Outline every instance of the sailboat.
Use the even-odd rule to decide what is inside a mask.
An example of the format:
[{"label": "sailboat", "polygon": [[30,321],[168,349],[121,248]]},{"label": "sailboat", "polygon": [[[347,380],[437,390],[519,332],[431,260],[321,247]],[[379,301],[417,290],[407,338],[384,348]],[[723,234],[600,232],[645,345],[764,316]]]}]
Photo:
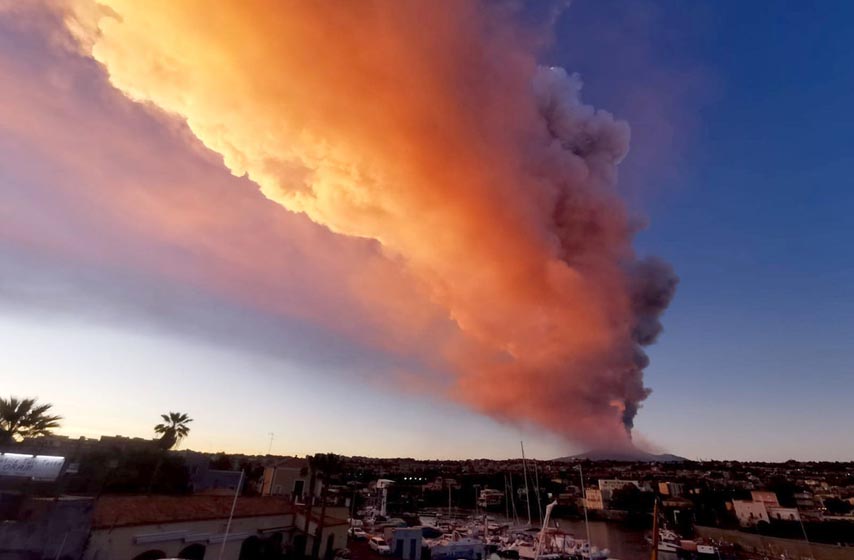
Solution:
[{"label": "sailboat", "polygon": [[584,513],[585,526],[587,538],[587,542],[581,541],[580,547],[578,553],[581,557],[590,560],[602,560],[609,557],[609,549],[604,549],[600,550],[592,545],[590,536],[589,519],[587,507],[586,488],[584,484],[583,470],[580,464],[575,467],[579,471],[582,494],[582,501]]}]

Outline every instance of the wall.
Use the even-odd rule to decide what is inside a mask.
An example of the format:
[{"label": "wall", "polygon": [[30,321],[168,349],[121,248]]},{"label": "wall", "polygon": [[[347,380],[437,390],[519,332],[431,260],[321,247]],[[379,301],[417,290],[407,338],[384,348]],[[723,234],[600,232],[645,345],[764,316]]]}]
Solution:
[{"label": "wall", "polygon": [[586,489],[584,494],[585,496],[584,500],[587,508],[593,510],[604,510],[604,502],[602,493],[599,489],[589,488]]},{"label": "wall", "polygon": [[800,516],[799,511],[795,508],[773,507],[768,507],[767,510],[769,518],[775,520],[800,520]]},{"label": "wall", "polygon": [[264,475],[264,480],[263,495],[271,495],[290,496],[296,499],[298,496],[293,496],[295,483],[299,480],[303,480],[303,494],[308,493],[309,481],[307,477],[301,475],[301,469],[288,467],[266,467]]},{"label": "wall", "polygon": [[721,540],[740,545],[745,550],[779,558],[781,553],[794,558],[800,557],[805,558],[812,557],[816,560],[851,560],[854,556],[854,547],[840,547],[823,544],[808,543],[803,541],[770,537],[737,531],[700,526],[695,526],[697,533],[703,537],[717,540]]},{"label": "wall", "polygon": [[[346,520],[348,516],[348,512],[347,508],[335,507],[327,507],[326,511],[327,523],[321,536],[320,557],[322,558],[324,554],[326,546],[326,540],[330,534],[334,535],[333,550],[340,548],[346,548],[347,544],[347,531],[349,526]],[[318,526],[317,521],[320,513],[320,506],[313,508],[312,515],[312,519],[309,525],[309,533],[306,550],[311,552],[313,545],[313,535],[317,534]],[[305,526],[305,518],[304,513],[300,511],[296,514],[295,521],[296,530],[301,534]]]},{"label": "wall", "polygon": [[761,502],[768,506],[778,507],[780,505],[777,497],[776,493],[768,491],[752,491],[751,493],[752,501],[757,502]]},{"label": "wall", "polygon": [[[196,541],[209,547],[206,556],[217,559],[228,519],[209,520],[110,528],[100,528],[92,531],[90,541],[84,556],[84,560],[131,560],[140,553],[154,549],[164,551],[168,557],[176,557],[184,547]],[[292,528],[294,524],[294,514],[237,518],[232,521],[222,560],[237,560],[242,543],[251,536],[257,536],[259,531],[264,530]],[[153,537],[156,542],[137,543],[136,538],[144,535]],[[284,531],[284,542],[289,542],[292,531]],[[216,550],[215,556],[209,551]]]},{"label": "wall", "polygon": [[737,500],[733,500],[732,504],[737,518],[741,526],[754,526],[761,521],[768,522],[769,520],[765,505],[761,502],[756,502]]},{"label": "wall", "polygon": [[0,557],[32,557],[43,558],[78,559],[84,549],[91,524],[92,508],[92,499],[33,499],[24,501],[18,513],[19,519],[0,523]]}]

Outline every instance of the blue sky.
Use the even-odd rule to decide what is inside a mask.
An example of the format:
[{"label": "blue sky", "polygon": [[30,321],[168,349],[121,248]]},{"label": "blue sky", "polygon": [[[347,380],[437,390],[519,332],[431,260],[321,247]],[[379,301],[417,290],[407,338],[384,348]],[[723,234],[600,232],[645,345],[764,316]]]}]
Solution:
[{"label": "blue sky", "polygon": [[[636,28],[622,21],[625,2],[577,2],[564,22],[568,36],[572,26],[596,28],[622,22],[631,31],[608,43],[614,49],[592,49],[599,57],[584,70],[588,100],[613,109],[632,123],[634,146],[657,131],[631,116],[632,106],[617,110],[628,83],[646,81],[650,65],[623,67],[627,74],[612,76],[607,69],[640,50],[655,67],[651,80],[680,82],[680,76],[690,76],[688,88],[676,96],[669,122],[683,123],[674,140],[673,171],[661,177],[645,177],[640,189],[650,224],[639,238],[639,250],[662,255],[675,264],[681,280],[678,294],[665,319],[665,334],[653,352],[647,378],[654,391],[638,421],[638,427],[675,450],[698,456],[807,457],[850,458],[852,412],[848,403],[854,391],[854,373],[848,349],[854,336],[854,233],[852,181],[854,113],[850,101],[854,80],[854,54],[849,46],[851,7],[844,3],[667,2],[648,5],[642,17],[653,26]],[[566,48],[585,58],[578,44],[568,37]],[[598,41],[588,29],[583,40]]]},{"label": "blue sky", "polygon": [[[847,3],[639,2],[576,0],[557,23],[555,41],[542,60],[582,74],[585,101],[630,121],[633,149],[621,169],[621,185],[635,210],[649,222],[636,243],[639,253],[661,255],[673,264],[681,280],[676,298],[664,318],[665,332],[653,349],[646,379],[653,392],[635,422],[640,433],[658,447],[691,457],[853,459],[854,373],[848,350],[854,337],[854,196],[852,192],[854,51],[850,47],[852,8]],[[273,450],[283,454],[331,451],[353,454],[436,457],[513,456],[522,437],[535,457],[550,458],[576,449],[536,428],[503,425],[449,403],[401,391],[369,373],[352,376],[352,365],[373,362],[370,352],[293,320],[264,329],[270,339],[239,335],[249,310],[210,306],[200,315],[189,297],[134,267],[145,260],[206,263],[204,254],[172,245],[124,244],[128,276],[169,304],[159,307],[112,288],[116,263],[102,260],[112,249],[103,232],[67,210],[90,207],[71,192],[38,209],[55,194],[50,181],[95,181],[68,162],[51,163],[29,149],[21,130],[0,125],[0,210],[31,227],[21,231],[49,247],[86,238],[95,245],[82,265],[52,260],[50,249],[36,257],[0,235],[0,268],[15,271],[0,282],[0,378],[5,392],[48,399],[66,418],[66,434],[118,433],[147,436],[161,411],[181,408],[197,419],[188,447],[264,453],[270,432],[277,433]],[[104,117],[106,126],[139,130],[141,138],[131,149],[178,154],[161,169],[133,171],[145,181],[202,174],[224,192],[237,183],[247,191],[235,203],[261,207],[261,201],[199,148],[178,148],[181,132],[101,91],[95,66],[68,60],[6,22],[0,29],[0,61],[42,90],[27,106],[67,126],[73,111]],[[338,242],[299,222],[300,235],[339,250]],[[276,227],[265,222],[251,225],[285,247]],[[224,322],[218,336],[197,336],[205,322]],[[22,53],[35,64],[25,70],[13,57]],[[7,104],[20,99],[9,87]],[[189,269],[181,276],[197,281]]]}]

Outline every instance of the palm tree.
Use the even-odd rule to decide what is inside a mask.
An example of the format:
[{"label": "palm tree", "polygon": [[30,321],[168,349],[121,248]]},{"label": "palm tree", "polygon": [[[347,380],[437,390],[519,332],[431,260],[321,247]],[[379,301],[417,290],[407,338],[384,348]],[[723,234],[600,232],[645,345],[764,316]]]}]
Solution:
[{"label": "palm tree", "polygon": [[165,423],[157,424],[154,429],[155,433],[160,434],[159,444],[162,449],[167,450],[173,447],[189,434],[190,430],[189,423],[193,421],[186,413],[170,412],[167,414],[162,414],[161,417]]},{"label": "palm tree", "polygon": [[149,483],[147,494],[151,494],[156,480],[163,463],[165,453],[180,442],[183,438],[187,437],[190,431],[189,423],[193,421],[186,413],[170,412],[167,414],[162,414],[163,423],[157,424],[154,428],[155,433],[160,434],[160,438],[157,442],[158,446],[161,450],[161,454],[157,462]]},{"label": "palm tree", "polygon": [[5,444],[31,438],[51,435],[51,430],[60,426],[61,416],[47,414],[53,404],[37,404],[37,399],[33,398],[18,399],[14,396],[8,399],[0,398],[0,443]]}]

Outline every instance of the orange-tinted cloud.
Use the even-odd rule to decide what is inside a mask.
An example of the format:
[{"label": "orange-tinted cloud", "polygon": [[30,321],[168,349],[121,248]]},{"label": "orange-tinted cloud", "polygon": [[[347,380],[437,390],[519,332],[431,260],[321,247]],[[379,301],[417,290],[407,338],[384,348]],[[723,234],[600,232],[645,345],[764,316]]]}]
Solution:
[{"label": "orange-tinted cloud", "polygon": [[[105,67],[113,84],[134,100],[150,102],[185,119],[193,133],[238,176],[246,174],[268,198],[340,234],[375,240],[390,262],[400,262],[420,297],[397,303],[377,332],[404,332],[403,339],[416,339],[408,316],[422,316],[425,309],[440,309],[459,331],[453,336],[422,339],[422,355],[435,352],[454,374],[450,396],[500,419],[536,423],[576,440],[620,442],[646,392],[641,378],[646,359],[639,345],[651,343],[660,329],[657,317],[668,303],[676,280],[666,265],[657,261],[636,261],[631,245],[633,229],[614,188],[618,164],[628,150],[628,125],[580,103],[580,81],[562,70],[537,68],[532,34],[517,26],[503,6],[471,2],[437,5],[425,3],[333,3],[221,2],[213,10],[208,3],[106,0],[100,17],[87,8],[69,19],[84,48]],[[373,274],[360,286],[359,301],[387,308],[389,282]],[[255,263],[268,255],[250,255],[242,268],[271,290],[268,305],[276,307],[275,278]]]},{"label": "orange-tinted cloud", "polygon": [[[128,315],[124,323],[139,315],[189,331],[269,351],[304,356],[309,350],[292,347],[306,341],[292,332],[296,322],[354,342],[368,367],[384,367],[366,357],[370,351],[400,359],[422,356],[420,338],[454,336],[454,328],[398,264],[383,255],[374,241],[342,237],[263,198],[252,183],[232,177],[213,153],[202,147],[181,122],[156,108],[133,103],[109,85],[102,67],[72,50],[59,15],[34,3],[0,16],[0,73],[13,78],[0,82],[0,166],[3,186],[0,190],[0,260],[7,272],[0,286],[0,297],[7,304],[71,309],[76,314]],[[232,316],[211,320],[218,312],[196,310],[200,303],[222,302]],[[337,353],[340,342],[313,340],[314,352]],[[119,305],[120,309],[101,309],[106,301]],[[269,329],[283,319],[289,329]]]}]

